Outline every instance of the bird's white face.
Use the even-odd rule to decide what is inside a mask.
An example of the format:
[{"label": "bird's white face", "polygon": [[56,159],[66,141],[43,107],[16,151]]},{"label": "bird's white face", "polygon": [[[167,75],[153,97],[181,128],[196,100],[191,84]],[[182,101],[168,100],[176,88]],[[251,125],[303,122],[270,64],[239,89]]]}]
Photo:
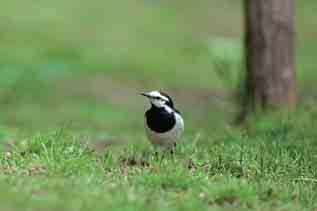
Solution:
[{"label": "bird's white face", "polygon": [[164,107],[169,100],[166,96],[162,95],[160,92],[156,91],[150,91],[152,92],[142,93],[142,95],[147,97],[153,105],[159,108]]}]

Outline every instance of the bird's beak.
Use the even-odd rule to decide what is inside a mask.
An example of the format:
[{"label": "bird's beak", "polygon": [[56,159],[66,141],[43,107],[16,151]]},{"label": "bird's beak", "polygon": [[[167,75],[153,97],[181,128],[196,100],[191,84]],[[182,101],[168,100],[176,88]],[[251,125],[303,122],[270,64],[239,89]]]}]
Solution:
[{"label": "bird's beak", "polygon": [[141,95],[146,97],[150,97],[148,93],[141,93]]}]

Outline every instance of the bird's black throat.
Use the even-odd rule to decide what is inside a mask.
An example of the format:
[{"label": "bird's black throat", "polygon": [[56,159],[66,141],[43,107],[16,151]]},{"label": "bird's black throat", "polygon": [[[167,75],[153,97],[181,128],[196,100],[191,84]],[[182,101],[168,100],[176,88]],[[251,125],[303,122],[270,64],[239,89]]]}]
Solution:
[{"label": "bird's black throat", "polygon": [[147,126],[152,130],[159,133],[163,133],[168,131],[172,129],[176,123],[176,121],[175,116],[173,112],[171,113],[167,111],[164,107],[160,108],[157,107],[153,105],[152,106],[149,110],[147,110],[145,114]]}]

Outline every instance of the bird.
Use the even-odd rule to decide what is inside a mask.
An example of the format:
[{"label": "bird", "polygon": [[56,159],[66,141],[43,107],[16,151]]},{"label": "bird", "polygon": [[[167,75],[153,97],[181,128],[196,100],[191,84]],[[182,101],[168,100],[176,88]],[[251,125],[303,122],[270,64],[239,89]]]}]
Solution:
[{"label": "bird", "polygon": [[160,146],[160,148],[170,149],[172,152],[184,131],[184,122],[183,118],[178,110],[174,107],[174,103],[171,97],[164,93],[163,91],[154,91],[144,92],[140,94],[149,99],[151,106],[145,113],[144,123],[146,135],[151,144],[155,146]]}]

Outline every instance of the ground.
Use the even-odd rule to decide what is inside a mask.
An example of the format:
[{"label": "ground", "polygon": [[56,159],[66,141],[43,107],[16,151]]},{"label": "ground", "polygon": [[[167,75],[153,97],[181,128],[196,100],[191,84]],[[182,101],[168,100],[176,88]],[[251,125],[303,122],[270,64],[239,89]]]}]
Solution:
[{"label": "ground", "polygon": [[[273,114],[252,116],[245,125],[234,125],[234,118],[239,111],[236,98],[242,71],[242,7],[240,1],[201,1],[195,5],[190,1],[133,1],[122,4],[115,1],[43,1],[39,2],[10,0],[1,5],[0,36],[0,113],[0,210],[28,210],[142,210],[317,210],[317,160],[316,153],[317,147],[315,127],[317,119],[316,100],[314,85],[317,79],[315,57],[317,30],[314,17],[317,6],[312,0],[296,2],[297,48],[297,67],[299,102],[298,110],[291,114]],[[173,156],[167,155],[163,160],[155,158],[155,149],[146,140],[143,127],[143,114],[149,103],[138,94],[143,90],[162,89],[173,97],[185,120],[185,133]]]}]

